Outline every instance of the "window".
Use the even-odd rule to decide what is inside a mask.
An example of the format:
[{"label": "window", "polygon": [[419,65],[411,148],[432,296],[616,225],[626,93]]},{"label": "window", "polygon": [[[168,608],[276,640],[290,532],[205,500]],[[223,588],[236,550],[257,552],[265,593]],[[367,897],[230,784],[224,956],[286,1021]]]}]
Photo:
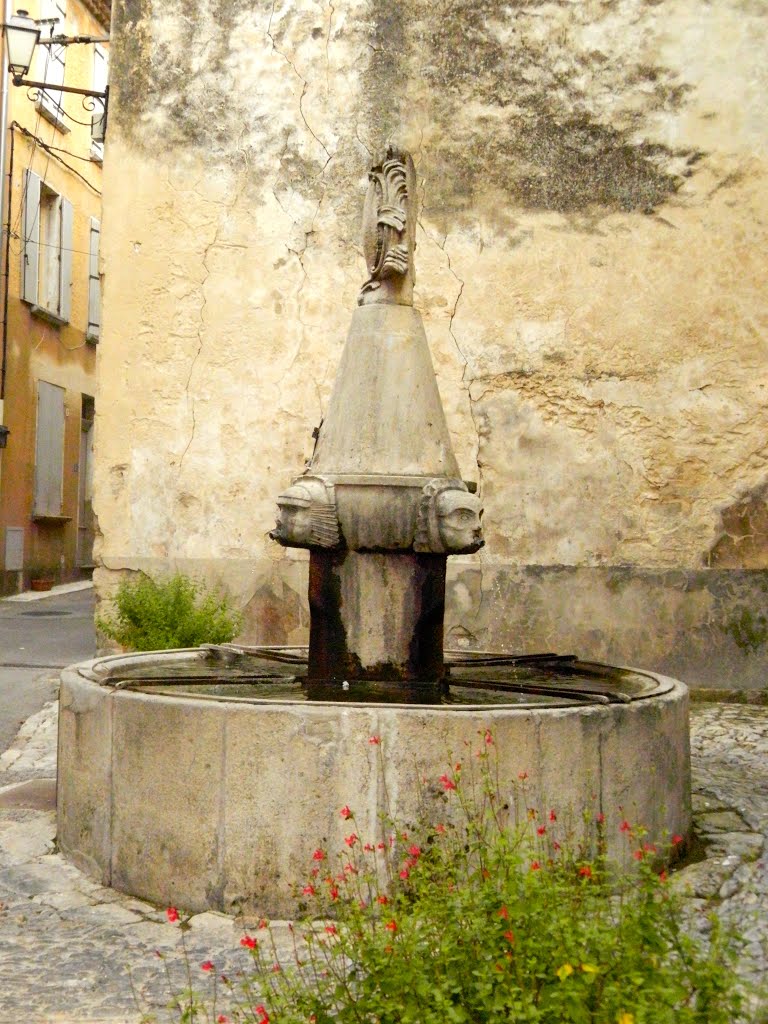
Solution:
[{"label": "window", "polygon": [[97,341],[100,335],[100,298],[99,253],[100,231],[100,223],[98,219],[91,217],[90,226],[89,267],[88,311],[88,324],[86,334],[88,340]]},{"label": "window", "polygon": [[70,318],[71,300],[73,211],[71,202],[55,192],[32,171],[26,170],[24,180],[23,237],[22,242],[22,298],[32,305],[34,311],[58,323],[67,323]]},{"label": "window", "polygon": [[33,517],[57,518],[62,516],[64,455],[65,389],[40,380],[38,386],[35,468],[35,481]]},{"label": "window", "polygon": [[[38,46],[39,79],[54,86],[64,84],[66,47],[52,44]],[[66,0],[41,0],[40,16],[42,20],[51,22],[51,24],[41,26],[41,42],[53,35],[65,35]],[[41,91],[37,106],[38,110],[61,130],[65,132],[70,131],[62,119],[63,94],[54,88]]]},{"label": "window", "polygon": [[[95,107],[91,122],[91,158],[99,162],[103,161],[103,146],[106,127],[105,107],[98,99],[94,99]],[[93,67],[93,89],[102,92],[106,90],[108,82],[108,55],[106,49],[100,45],[96,45],[94,50]]]}]

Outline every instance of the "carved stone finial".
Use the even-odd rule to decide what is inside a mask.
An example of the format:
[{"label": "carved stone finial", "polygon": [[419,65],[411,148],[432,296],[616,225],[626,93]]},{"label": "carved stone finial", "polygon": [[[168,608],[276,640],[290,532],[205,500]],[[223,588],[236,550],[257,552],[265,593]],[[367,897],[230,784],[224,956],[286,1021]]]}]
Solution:
[{"label": "carved stone finial", "polygon": [[461,480],[446,478],[434,478],[424,486],[420,502],[413,551],[451,554],[472,553],[483,547],[481,519],[483,511],[479,498],[471,494]]},{"label": "carved stone finial", "polygon": [[275,529],[270,532],[270,537],[286,547],[313,547],[332,548],[340,545],[340,533],[333,486],[321,477],[306,475],[299,478],[284,492],[277,497],[278,515]]},{"label": "carved stone finial", "polygon": [[369,171],[369,186],[363,214],[363,246],[369,274],[358,299],[358,304],[385,303],[412,305],[413,295],[416,206],[415,170],[410,154],[389,146],[384,161]]}]

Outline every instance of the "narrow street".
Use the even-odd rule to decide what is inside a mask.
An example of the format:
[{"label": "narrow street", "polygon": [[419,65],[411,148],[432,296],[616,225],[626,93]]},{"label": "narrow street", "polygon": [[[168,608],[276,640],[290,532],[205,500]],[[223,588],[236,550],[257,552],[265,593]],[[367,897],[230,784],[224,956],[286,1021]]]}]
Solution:
[{"label": "narrow street", "polygon": [[92,588],[68,593],[61,593],[30,601],[0,600],[0,754],[7,749],[23,721],[36,712],[57,693],[59,669],[71,663],[87,659],[95,654],[95,635],[93,623],[94,593]]}]

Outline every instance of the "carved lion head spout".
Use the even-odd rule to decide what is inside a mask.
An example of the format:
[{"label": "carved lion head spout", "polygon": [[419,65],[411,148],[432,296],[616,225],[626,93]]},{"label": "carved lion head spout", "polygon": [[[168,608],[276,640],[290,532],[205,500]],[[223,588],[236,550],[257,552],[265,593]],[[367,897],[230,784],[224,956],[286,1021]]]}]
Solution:
[{"label": "carved lion head spout", "polygon": [[275,528],[269,536],[284,546],[308,548],[314,547],[331,548],[340,545],[340,534],[333,487],[320,477],[306,476],[299,478],[277,498],[278,514]]},{"label": "carved lion head spout", "polygon": [[415,245],[416,200],[415,172],[413,162],[409,154],[389,146],[383,161],[369,171],[369,185],[363,216],[363,245],[369,276],[362,289],[358,301],[360,305],[379,303],[412,304],[414,273],[413,256]]},{"label": "carved lion head spout", "polygon": [[474,553],[483,546],[481,519],[483,510],[479,499],[470,493],[463,481],[450,479],[433,479],[424,486],[420,503],[414,547],[416,552],[426,552],[456,554]]}]

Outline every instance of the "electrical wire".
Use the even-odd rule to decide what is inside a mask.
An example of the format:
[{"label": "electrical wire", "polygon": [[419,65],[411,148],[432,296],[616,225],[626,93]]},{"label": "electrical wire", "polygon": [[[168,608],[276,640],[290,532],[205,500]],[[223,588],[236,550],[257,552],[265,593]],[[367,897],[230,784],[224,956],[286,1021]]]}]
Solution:
[{"label": "electrical wire", "polygon": [[[71,172],[83,181],[97,196],[102,197],[101,191],[76,169],[70,165],[55,153],[56,147],[53,147],[16,122],[13,122],[11,127],[17,129],[26,137],[34,141],[35,144],[39,146]],[[88,159],[83,156],[78,159]],[[44,177],[40,179],[45,181]]]}]

